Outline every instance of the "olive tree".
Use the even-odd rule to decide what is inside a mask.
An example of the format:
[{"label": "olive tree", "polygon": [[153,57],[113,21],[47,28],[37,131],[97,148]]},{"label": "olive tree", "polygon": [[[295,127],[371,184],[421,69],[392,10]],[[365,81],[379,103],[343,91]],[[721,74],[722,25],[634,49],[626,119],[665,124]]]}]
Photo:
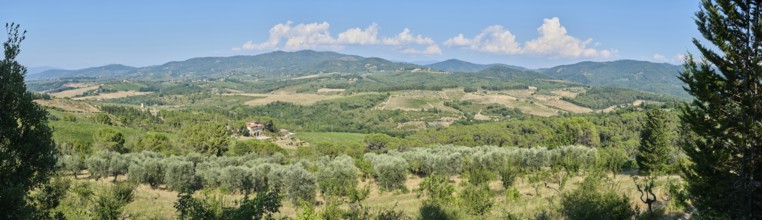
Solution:
[{"label": "olive tree", "polygon": [[184,161],[170,161],[166,166],[165,180],[169,189],[179,192],[191,192],[197,189],[200,181],[198,177],[196,176],[193,164],[192,162]]},{"label": "olive tree", "polygon": [[354,165],[354,160],[348,156],[344,155],[335,158],[323,167],[318,174],[318,181],[320,190],[324,195],[335,196],[347,196],[353,188],[354,190],[357,185],[357,180],[358,170]]},{"label": "olive tree", "polygon": [[405,183],[407,177],[408,163],[402,157],[385,154],[374,154],[370,153],[365,155],[365,158],[371,161],[371,164],[375,173],[375,177],[378,184],[383,190],[392,190],[399,189],[406,190]]},{"label": "olive tree", "polygon": [[283,178],[284,189],[286,190],[287,196],[295,206],[302,202],[306,202],[310,204],[315,203],[316,185],[317,181],[315,176],[301,166],[291,165],[287,169]]}]

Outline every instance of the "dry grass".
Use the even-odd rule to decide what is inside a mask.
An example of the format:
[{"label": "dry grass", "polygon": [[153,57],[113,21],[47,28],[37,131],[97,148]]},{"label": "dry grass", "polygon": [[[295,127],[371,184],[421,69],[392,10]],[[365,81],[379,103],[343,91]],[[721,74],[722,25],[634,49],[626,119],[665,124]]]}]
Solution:
[{"label": "dry grass", "polygon": [[[571,178],[559,192],[559,185],[554,183],[542,184],[531,184],[526,178],[518,179],[514,186],[519,190],[520,198],[514,201],[506,200],[506,191],[498,181],[492,181],[489,185],[493,195],[494,207],[488,215],[478,218],[495,219],[502,217],[505,212],[523,214],[527,216],[532,216],[544,210],[559,209],[561,194],[575,189],[583,180],[584,176],[576,176]],[[384,192],[371,180],[358,181],[360,187],[368,187],[370,191],[369,197],[362,203],[374,213],[384,209],[393,209],[404,212],[409,216],[416,216],[424,198],[418,198],[416,191],[422,180],[419,176],[409,175],[406,181],[407,192],[394,191],[390,192]],[[177,193],[160,188],[154,189],[146,185],[141,185],[136,188],[135,200],[125,207],[125,212],[133,219],[173,219],[177,217],[173,205],[177,198]],[[632,205],[637,207],[644,212],[648,207],[639,200],[639,194],[630,175],[609,175],[609,179],[604,182],[604,187],[610,188],[628,196]],[[209,197],[222,199],[227,206],[233,206],[236,200],[240,200],[243,195],[226,193],[219,190],[206,190],[195,193],[196,197]],[[275,217],[295,217],[298,211],[297,207],[284,199],[280,211]],[[463,181],[459,176],[449,178],[456,187],[456,195]],[[101,185],[110,183],[111,177],[97,181],[89,179],[79,179],[75,181],[91,181]],[[325,202],[324,197],[317,195],[318,205],[317,210],[323,210]],[[662,177],[657,181],[663,185],[668,178],[679,181],[679,177]],[[656,194],[663,198],[664,192],[664,186],[656,190]],[[680,213],[669,209],[667,214],[680,215]],[[86,207],[72,207],[76,209],[86,209]],[[124,177],[119,177],[120,181],[124,181]]]},{"label": "dry grass", "polygon": [[325,88],[321,88],[316,91],[319,93],[340,93],[345,91],[345,89],[337,89]]},{"label": "dry grass", "polygon": [[97,95],[73,98],[73,99],[78,100],[97,100],[112,99],[128,97],[133,96],[138,96],[150,94],[153,92],[126,91],[117,91],[119,92],[107,93],[101,93]]},{"label": "dry grass", "polygon": [[268,103],[279,101],[284,102],[288,102],[301,105],[310,105],[315,103],[319,101],[340,98],[346,96],[338,95],[323,95],[319,94],[299,93],[270,93],[266,94],[248,93],[242,93],[236,95],[240,95],[256,97],[260,97],[260,98],[245,102],[246,105],[256,106],[270,104]]},{"label": "dry grass", "polygon": [[[76,87],[77,89],[68,90],[55,93],[50,93],[49,95],[53,97],[60,98],[72,97],[83,94],[89,91],[95,90],[99,88],[100,87],[96,85],[94,86],[80,87]],[[76,85],[78,86],[82,86],[84,85],[78,84]]]},{"label": "dry grass", "polygon": [[563,89],[559,89],[551,91],[551,93],[564,97],[574,98],[581,93],[579,92],[572,91],[569,89],[565,88]]},{"label": "dry grass", "polygon": [[556,96],[537,95],[533,95],[533,100],[541,104],[562,110],[573,113],[588,113],[594,111],[591,109],[580,106],[574,104],[560,99],[560,97]]},{"label": "dry grass", "polygon": [[[488,93],[484,94],[478,93],[469,93],[464,95],[462,100],[468,100],[483,104],[499,104],[509,108],[517,108],[524,113],[540,116],[552,116],[558,114],[558,110],[553,109],[537,102],[532,102],[517,98],[514,96],[500,92],[498,93]],[[523,93],[516,90],[513,94],[530,96],[530,92]],[[525,89],[520,91],[526,91]]]},{"label": "dry grass", "polygon": [[96,107],[90,104],[85,102],[72,100],[68,99],[52,99],[50,100],[35,100],[35,102],[41,105],[46,106],[58,108],[64,111],[71,112],[88,113],[101,112]]}]

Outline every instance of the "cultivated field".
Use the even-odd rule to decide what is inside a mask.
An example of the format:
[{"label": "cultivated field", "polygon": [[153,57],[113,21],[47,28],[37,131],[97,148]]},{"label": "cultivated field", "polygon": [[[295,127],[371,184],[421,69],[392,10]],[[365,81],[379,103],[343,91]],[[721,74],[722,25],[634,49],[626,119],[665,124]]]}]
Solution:
[{"label": "cultivated field", "polygon": [[119,92],[105,93],[100,93],[96,95],[92,96],[77,97],[72,99],[79,100],[97,100],[112,99],[128,97],[133,96],[138,96],[150,94],[153,92],[126,91],[117,91]]},{"label": "cultivated field", "polygon": [[73,89],[49,94],[50,96],[58,98],[64,98],[69,97],[69,98],[86,93],[86,92],[98,89],[100,87],[96,85],[95,86],[91,85],[81,84],[76,84],[73,86],[68,86],[72,84],[67,84],[67,88],[68,87],[76,88],[77,89]]},{"label": "cultivated field", "polygon": [[302,105],[310,105],[315,103],[319,101],[340,98],[345,96],[337,95],[326,95],[303,93],[282,93],[268,94],[246,93],[237,94],[239,95],[255,97],[259,97],[260,98],[245,102],[246,105],[256,106],[259,105],[265,105],[269,103],[278,101],[283,102],[287,102]]},{"label": "cultivated field", "polygon": [[40,105],[57,108],[69,112],[88,113],[101,112],[96,107],[86,102],[78,101],[67,99],[52,99],[48,100],[36,100],[34,101]]}]

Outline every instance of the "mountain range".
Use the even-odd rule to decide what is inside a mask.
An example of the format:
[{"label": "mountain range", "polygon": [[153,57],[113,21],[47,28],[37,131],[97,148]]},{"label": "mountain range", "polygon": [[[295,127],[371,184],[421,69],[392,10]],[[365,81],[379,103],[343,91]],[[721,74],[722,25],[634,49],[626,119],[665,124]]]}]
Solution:
[{"label": "mountain range", "polygon": [[550,77],[593,86],[627,88],[686,97],[687,95],[682,89],[683,83],[676,77],[683,67],[671,64],[629,60],[622,60],[606,62],[593,62],[589,61],[534,70],[505,64],[478,64],[455,59],[451,59],[423,66],[404,62],[395,62],[379,58],[309,50],[291,52],[277,51],[252,56],[206,57],[194,58],[182,61],[174,61],[159,65],[138,68],[117,64],[74,70],[65,70],[55,69],[27,75],[27,80],[46,80],[73,77],[91,77],[99,79],[122,79],[167,80],[232,77],[249,77],[266,80],[275,80],[326,72],[367,73],[402,70],[431,69],[448,72],[477,73],[496,67],[537,73],[537,77]]}]

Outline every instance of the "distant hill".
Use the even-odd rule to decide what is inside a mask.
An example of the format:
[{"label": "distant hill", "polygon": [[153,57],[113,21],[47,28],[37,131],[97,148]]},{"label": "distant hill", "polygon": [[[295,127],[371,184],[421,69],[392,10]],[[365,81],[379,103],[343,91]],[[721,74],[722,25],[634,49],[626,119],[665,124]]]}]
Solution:
[{"label": "distant hill", "polygon": [[43,72],[49,70],[58,69],[62,69],[60,68],[48,66],[36,66],[34,67],[27,67],[27,75],[35,74],[38,73]]},{"label": "distant hill", "polygon": [[456,59],[451,59],[427,65],[425,66],[439,70],[451,72],[463,72],[470,73],[477,72],[496,66],[500,66],[520,70],[526,70],[526,68],[515,66],[503,64],[478,64],[460,60]]},{"label": "distant hill", "polygon": [[94,78],[106,77],[107,78],[117,76],[122,76],[126,74],[133,73],[137,68],[129,66],[118,64],[112,64],[98,67],[94,67],[76,70],[66,70],[56,69],[48,70],[36,73],[29,74],[26,76],[26,80],[37,80],[56,79],[60,78],[81,77],[96,77]]},{"label": "distant hill", "polygon": [[389,70],[423,68],[414,64],[394,62],[378,58],[368,58],[331,52],[321,52],[309,50],[291,52],[278,51],[250,56],[214,57],[206,57],[194,58],[182,61],[174,61],[160,65],[137,68],[120,65],[112,65],[76,70],[50,70],[36,74],[30,74],[27,80],[39,80],[72,77],[91,77],[111,79],[120,79],[124,78],[154,80],[206,78],[213,78],[233,76],[257,78],[262,79],[279,79],[325,72],[369,72]]},{"label": "distant hill", "polygon": [[688,95],[682,88],[683,84],[677,77],[682,69],[681,66],[664,63],[655,63],[643,61],[627,60],[619,60],[608,62],[592,62],[588,61],[567,65],[563,65],[545,69],[540,69],[539,71],[553,77],[566,80],[582,83],[587,85],[598,86],[626,88],[668,94],[686,98]]}]

